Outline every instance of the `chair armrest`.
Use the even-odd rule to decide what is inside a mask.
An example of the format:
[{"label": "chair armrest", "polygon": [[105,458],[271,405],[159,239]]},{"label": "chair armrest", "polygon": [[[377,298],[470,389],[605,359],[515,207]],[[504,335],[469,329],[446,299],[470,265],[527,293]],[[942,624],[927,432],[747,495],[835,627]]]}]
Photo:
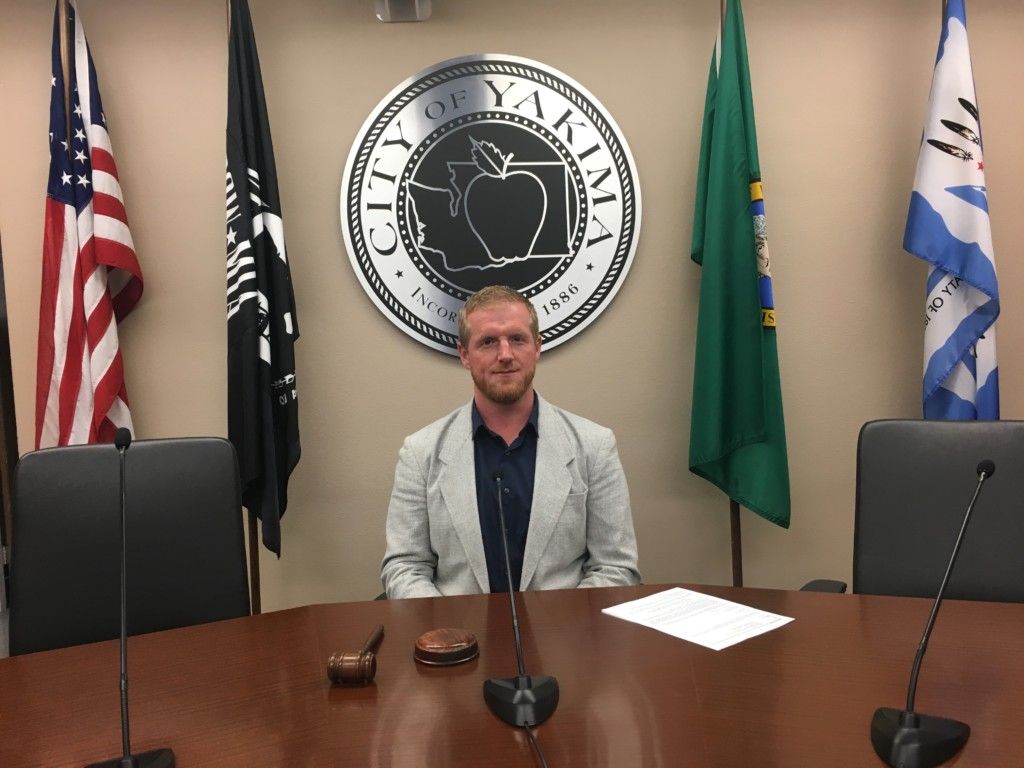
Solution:
[{"label": "chair armrest", "polygon": [[835,593],[846,593],[847,589],[847,584],[841,581],[826,579],[814,579],[805,584],[800,590],[801,591]]}]

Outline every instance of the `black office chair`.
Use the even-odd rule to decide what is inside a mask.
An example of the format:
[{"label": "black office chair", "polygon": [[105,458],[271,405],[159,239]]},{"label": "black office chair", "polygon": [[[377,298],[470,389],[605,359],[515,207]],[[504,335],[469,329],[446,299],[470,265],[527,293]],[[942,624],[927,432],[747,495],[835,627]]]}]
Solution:
[{"label": "black office chair", "polygon": [[[948,598],[1016,602],[1024,601],[1024,421],[962,422],[911,420],[882,420],[865,423],[858,439],[854,547],[853,592],[863,594],[934,597],[939,587],[977,480],[976,468],[981,459],[992,459],[996,471],[985,483],[971,519],[946,594]],[[842,583],[819,581],[810,583],[820,591],[831,591],[828,586]]]},{"label": "black office chair", "polygon": [[[250,615],[237,462],[232,444],[218,437],[134,441],[126,455],[128,634],[142,633]],[[11,574],[10,652],[14,655],[115,638],[120,634],[120,600],[119,453],[111,444],[44,449],[23,456],[15,468],[13,487],[13,528]]]}]

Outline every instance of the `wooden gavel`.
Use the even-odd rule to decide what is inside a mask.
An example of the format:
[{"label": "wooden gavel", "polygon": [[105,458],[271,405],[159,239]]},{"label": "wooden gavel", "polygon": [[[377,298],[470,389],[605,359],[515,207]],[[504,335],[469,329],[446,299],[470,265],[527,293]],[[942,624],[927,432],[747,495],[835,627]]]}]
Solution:
[{"label": "wooden gavel", "polygon": [[340,652],[332,654],[328,659],[327,675],[333,684],[350,685],[366,685],[373,681],[376,671],[376,660],[375,653],[383,638],[384,632],[384,625],[379,625],[367,640],[362,650],[357,653],[348,652],[344,653]]}]

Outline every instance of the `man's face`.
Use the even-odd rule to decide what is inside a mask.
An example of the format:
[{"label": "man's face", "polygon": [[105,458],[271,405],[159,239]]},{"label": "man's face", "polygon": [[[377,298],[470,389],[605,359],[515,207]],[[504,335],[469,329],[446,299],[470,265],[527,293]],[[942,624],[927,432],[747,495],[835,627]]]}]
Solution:
[{"label": "man's face", "polygon": [[530,316],[526,307],[519,303],[501,302],[480,307],[467,316],[470,333],[467,348],[460,343],[458,349],[463,366],[470,371],[476,388],[485,397],[495,404],[509,404],[517,402],[530,391],[540,350],[540,340],[532,335],[530,328]]}]

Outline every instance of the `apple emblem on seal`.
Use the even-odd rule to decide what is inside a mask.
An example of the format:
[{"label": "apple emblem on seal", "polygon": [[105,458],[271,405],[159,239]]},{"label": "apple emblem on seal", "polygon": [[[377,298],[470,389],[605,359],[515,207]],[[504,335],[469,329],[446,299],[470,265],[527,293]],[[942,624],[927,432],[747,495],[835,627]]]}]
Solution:
[{"label": "apple emblem on seal", "polygon": [[493,143],[470,138],[472,149],[471,157],[480,172],[467,185],[465,193],[465,213],[471,230],[483,246],[491,262],[501,263],[524,259],[530,256],[544,222],[547,210],[547,194],[541,181],[530,171],[509,169],[513,153],[503,154]]}]

